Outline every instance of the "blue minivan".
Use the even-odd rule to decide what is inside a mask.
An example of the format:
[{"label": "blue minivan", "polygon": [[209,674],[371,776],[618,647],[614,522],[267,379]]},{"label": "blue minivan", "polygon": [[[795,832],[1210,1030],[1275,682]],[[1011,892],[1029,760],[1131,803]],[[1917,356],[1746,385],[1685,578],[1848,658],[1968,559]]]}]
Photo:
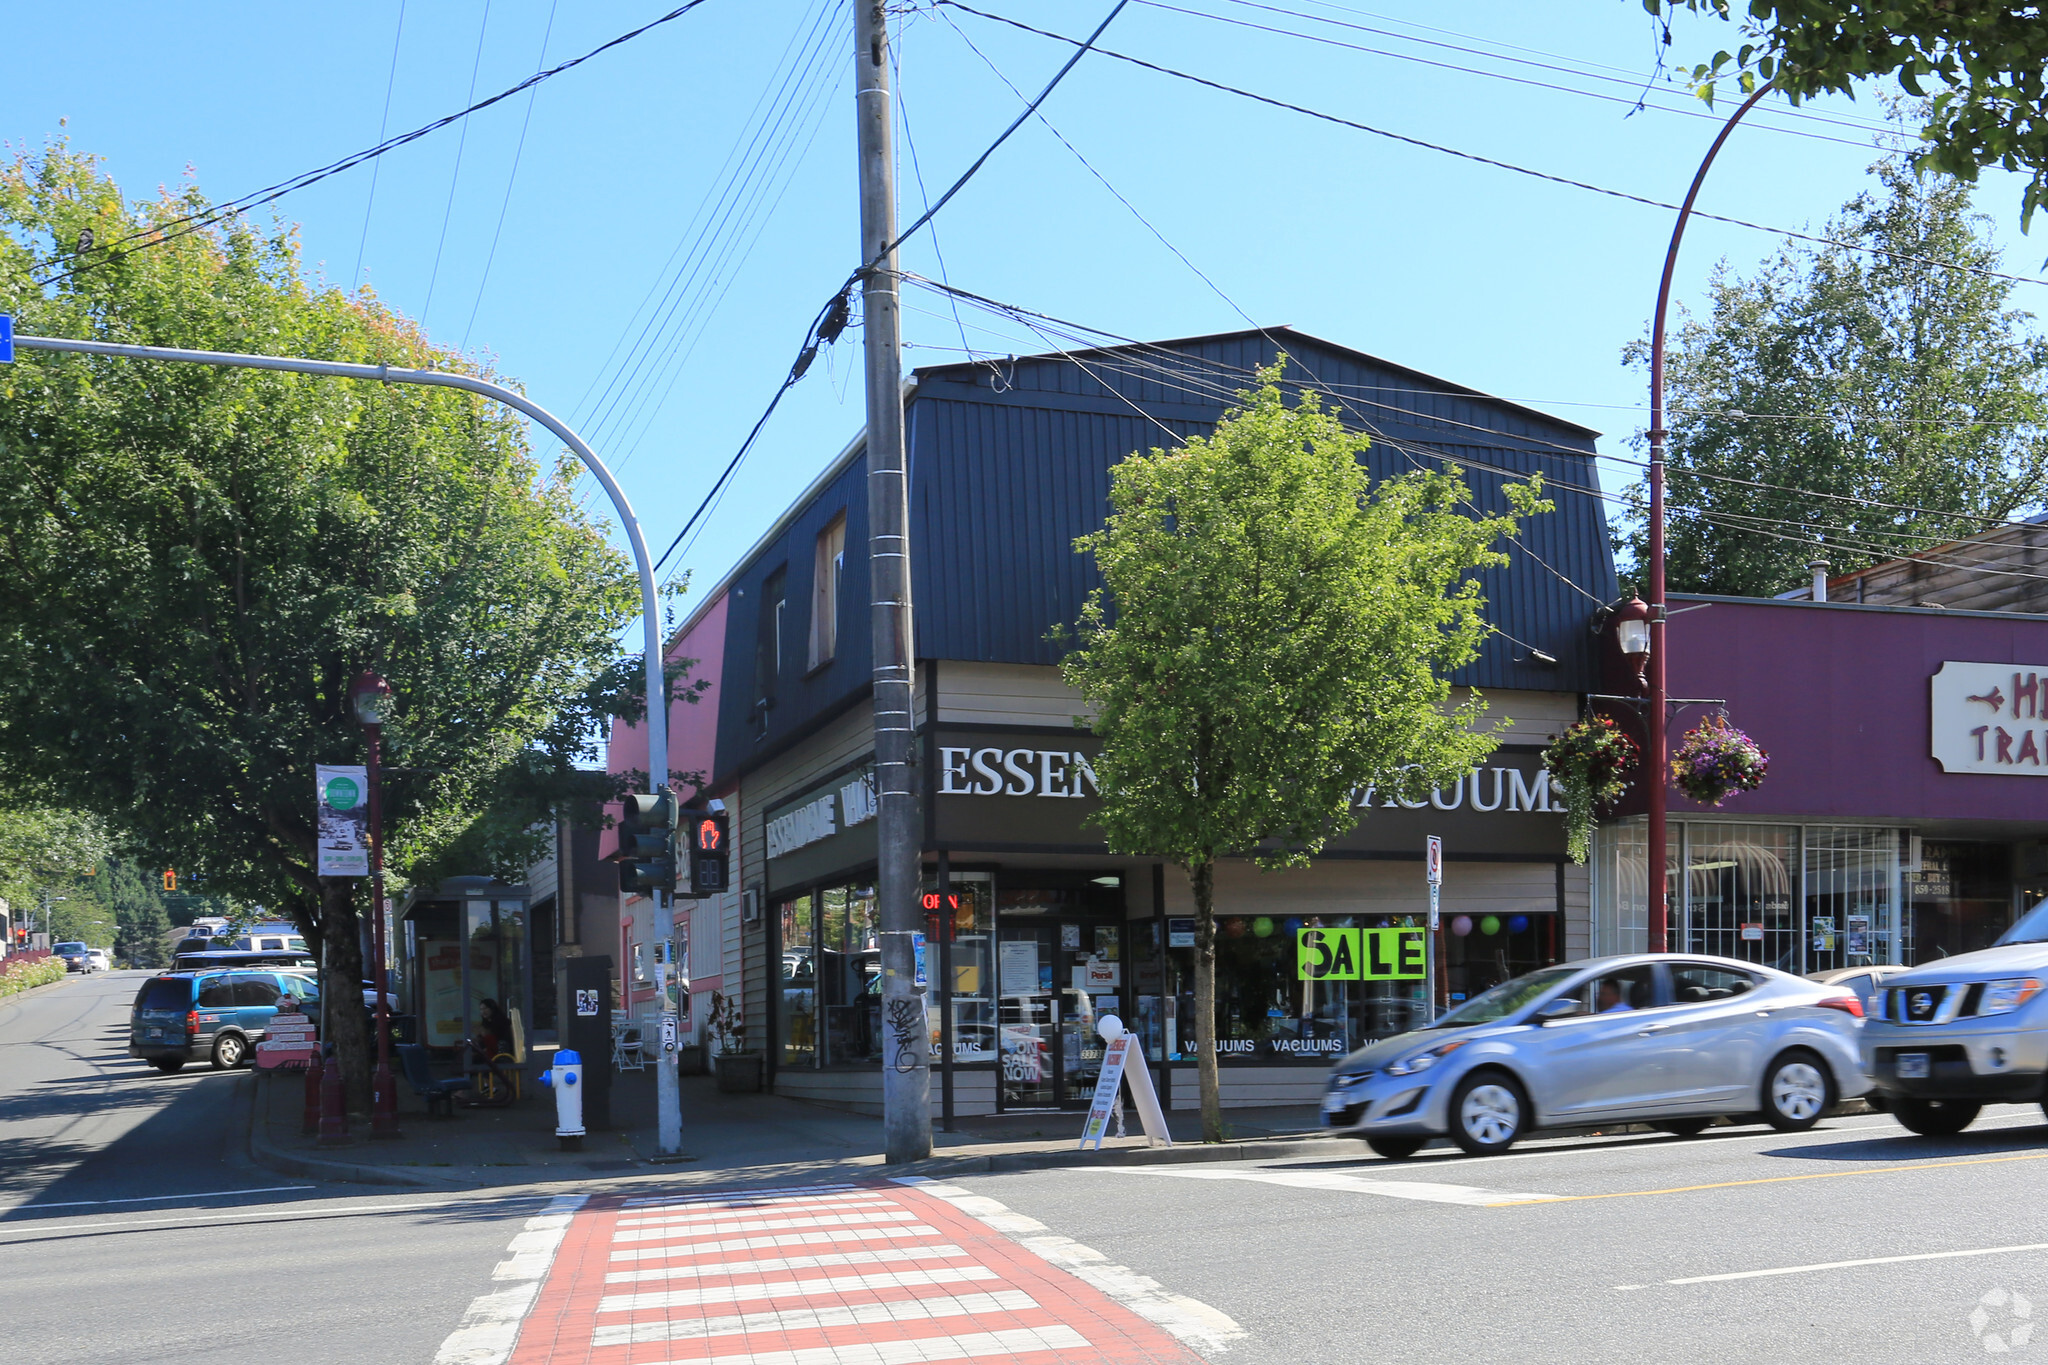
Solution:
[{"label": "blue minivan", "polygon": [[318,1018],[318,988],[311,976],[285,971],[246,969],[221,969],[159,974],[144,982],[132,1004],[129,1054],[167,1073],[176,1072],[189,1061],[209,1060],[214,1068],[228,1071],[248,1061],[285,993],[297,997],[306,1013]]}]

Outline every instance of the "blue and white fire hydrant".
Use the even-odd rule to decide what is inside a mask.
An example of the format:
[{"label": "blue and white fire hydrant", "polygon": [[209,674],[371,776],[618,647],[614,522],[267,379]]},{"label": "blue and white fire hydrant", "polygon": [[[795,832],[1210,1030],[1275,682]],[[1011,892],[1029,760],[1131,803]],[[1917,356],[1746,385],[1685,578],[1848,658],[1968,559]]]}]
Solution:
[{"label": "blue and white fire hydrant", "polygon": [[568,1050],[556,1052],[553,1066],[541,1074],[540,1081],[555,1091],[558,1123],[556,1134],[563,1150],[579,1150],[584,1136],[582,1092],[583,1066],[579,1053]]}]

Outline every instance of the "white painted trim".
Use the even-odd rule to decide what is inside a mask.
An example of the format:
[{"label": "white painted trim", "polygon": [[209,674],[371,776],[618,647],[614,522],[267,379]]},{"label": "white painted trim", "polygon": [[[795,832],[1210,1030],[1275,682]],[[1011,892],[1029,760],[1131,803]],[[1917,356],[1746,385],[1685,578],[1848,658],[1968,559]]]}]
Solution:
[{"label": "white painted trim", "polygon": [[558,1195],[527,1221],[508,1247],[508,1257],[494,1268],[492,1279],[509,1285],[475,1297],[456,1329],[447,1337],[434,1358],[434,1365],[502,1365],[511,1355],[524,1320],[532,1308],[574,1214],[586,1203],[588,1195]]}]

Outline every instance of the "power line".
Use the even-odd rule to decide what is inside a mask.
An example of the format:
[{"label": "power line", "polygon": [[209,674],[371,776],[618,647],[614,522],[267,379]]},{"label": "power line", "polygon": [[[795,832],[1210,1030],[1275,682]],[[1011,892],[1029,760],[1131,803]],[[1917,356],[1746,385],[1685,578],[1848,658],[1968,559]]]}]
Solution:
[{"label": "power line", "polygon": [[[448,192],[427,291],[420,315],[423,326],[429,312],[437,283],[465,151],[469,124],[465,121],[461,128]],[[483,8],[467,98],[473,104],[487,34],[492,0],[485,0]]]},{"label": "power line", "polygon": [[454,113],[323,166],[238,197],[216,203],[194,213],[180,215],[103,244],[95,251],[102,259],[81,264],[34,282],[40,287],[48,287],[106,263],[132,246],[136,250],[162,245],[204,229],[259,204],[268,203],[403,147],[580,65],[605,52],[629,42],[700,7],[708,0],[688,0],[674,9],[583,54],[552,67]]},{"label": "power line", "polygon": [[[400,0],[396,27],[378,136],[380,144],[387,136],[389,115],[395,86],[395,79],[402,38],[406,5],[404,0]],[[361,272],[381,168],[381,160],[373,164],[373,174],[364,214],[363,224],[355,266],[350,279],[350,288],[356,288],[361,282]]]},{"label": "power line", "polygon": [[[537,88],[528,92],[528,100],[493,235],[480,276],[474,301],[458,349],[465,351],[485,292],[508,212],[538,92]],[[552,0],[537,61],[544,64],[559,1]]]},{"label": "power line", "polygon": [[[1159,74],[1425,150],[1492,167],[1539,180],[1661,210],[1678,212],[1676,204],[1547,172],[1417,138],[1261,94],[1092,44],[1088,50]],[[1837,247],[1910,264],[1925,265],[1984,277],[2036,285],[2048,282],[2038,277],[2021,276],[1955,262],[1932,260],[1695,209],[1692,216],[1781,237]],[[936,3],[1079,48],[1081,40],[972,7],[961,0],[932,0]]]}]

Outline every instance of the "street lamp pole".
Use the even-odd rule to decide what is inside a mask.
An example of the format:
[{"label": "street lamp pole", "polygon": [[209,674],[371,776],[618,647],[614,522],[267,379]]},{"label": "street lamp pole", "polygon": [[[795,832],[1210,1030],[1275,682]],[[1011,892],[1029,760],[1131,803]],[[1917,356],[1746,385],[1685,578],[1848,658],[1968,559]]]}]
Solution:
[{"label": "street lamp pole", "polygon": [[[479,394],[519,411],[550,431],[574,453],[604,489],[620,521],[635,560],[642,597],[644,665],[650,783],[658,791],[669,784],[667,706],[661,625],[652,561],[638,519],[617,480],[586,441],[558,417],[512,389],[467,374],[341,362],[18,335],[13,338],[17,348],[340,377],[373,382],[451,388]],[[679,1084],[673,1064],[658,1072],[659,1105],[657,1150],[662,1155],[678,1155],[681,1149]],[[673,938],[673,904],[668,894],[656,892],[655,934],[660,941]]]},{"label": "street lamp pole", "polygon": [[1650,363],[1649,486],[1649,520],[1647,582],[1649,617],[1649,687],[1648,744],[1644,756],[1648,793],[1647,901],[1647,949],[1653,952],[1668,951],[1667,813],[1668,809],[1667,738],[1668,704],[1665,547],[1665,461],[1666,439],[1664,393],[1666,323],[1677,258],[1685,229],[1706,175],[1736,125],[1774,86],[1769,80],[1760,85],[1729,117],[1699,165],[1675,222],[1665,258],[1654,313]]},{"label": "street lamp pole", "polygon": [[372,1137],[393,1138],[401,1137],[390,1058],[388,991],[388,930],[386,924],[381,812],[381,730],[393,702],[393,689],[387,680],[367,670],[357,677],[350,691],[350,703],[367,736],[367,785],[372,891],[372,948],[375,960],[372,977],[376,996],[375,1010],[377,1058],[372,1080]]}]

